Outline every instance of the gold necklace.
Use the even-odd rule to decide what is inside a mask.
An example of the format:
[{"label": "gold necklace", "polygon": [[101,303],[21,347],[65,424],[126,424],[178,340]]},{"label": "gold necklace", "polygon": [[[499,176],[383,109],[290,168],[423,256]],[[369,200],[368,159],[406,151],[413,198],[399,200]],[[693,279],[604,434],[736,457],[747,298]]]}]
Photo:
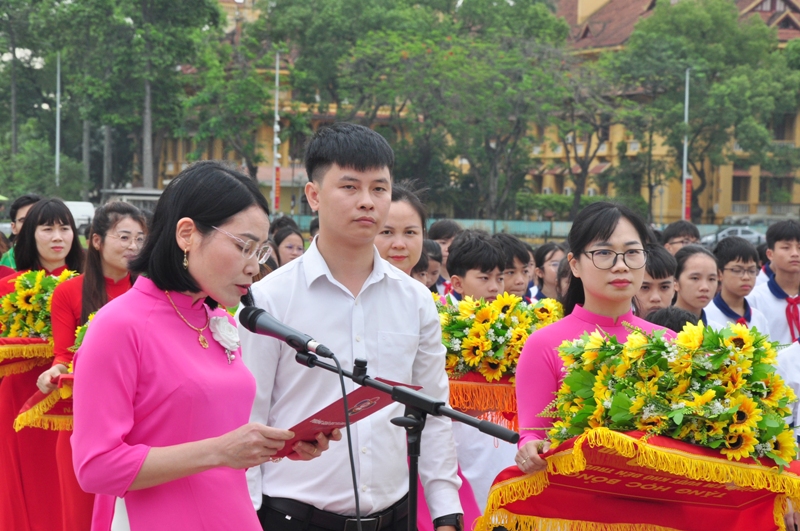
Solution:
[{"label": "gold necklace", "polygon": [[171,298],[169,293],[166,289],[164,292],[172,306],[175,310],[177,314],[184,323],[199,334],[198,340],[203,349],[207,349],[209,345],[206,339],[203,334],[203,331],[209,326],[210,322],[210,318],[206,309],[205,304],[203,307],[206,313],[207,322],[202,328],[198,328],[189,323],[180,312],[175,304]]}]

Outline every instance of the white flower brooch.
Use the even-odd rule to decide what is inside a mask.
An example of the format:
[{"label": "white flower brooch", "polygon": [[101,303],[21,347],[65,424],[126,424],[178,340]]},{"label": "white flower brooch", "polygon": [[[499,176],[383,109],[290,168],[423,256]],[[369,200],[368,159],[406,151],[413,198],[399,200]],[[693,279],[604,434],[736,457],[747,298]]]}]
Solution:
[{"label": "white flower brooch", "polygon": [[211,330],[213,339],[219,343],[224,348],[229,364],[235,359],[235,354],[231,353],[240,347],[240,342],[237,328],[228,321],[227,317],[210,317],[209,329]]}]

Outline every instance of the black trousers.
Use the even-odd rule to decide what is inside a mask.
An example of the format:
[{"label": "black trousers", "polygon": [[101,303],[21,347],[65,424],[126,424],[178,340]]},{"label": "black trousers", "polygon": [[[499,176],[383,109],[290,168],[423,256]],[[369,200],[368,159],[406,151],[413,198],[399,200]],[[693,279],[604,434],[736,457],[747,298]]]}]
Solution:
[{"label": "black trousers", "polygon": [[[314,525],[307,520],[303,520],[299,518],[289,518],[284,514],[267,506],[265,496],[261,507],[258,511],[258,518],[263,530],[268,531],[332,531],[332,530]],[[407,531],[408,527],[408,515],[394,520],[393,524],[383,528],[379,531]]]}]

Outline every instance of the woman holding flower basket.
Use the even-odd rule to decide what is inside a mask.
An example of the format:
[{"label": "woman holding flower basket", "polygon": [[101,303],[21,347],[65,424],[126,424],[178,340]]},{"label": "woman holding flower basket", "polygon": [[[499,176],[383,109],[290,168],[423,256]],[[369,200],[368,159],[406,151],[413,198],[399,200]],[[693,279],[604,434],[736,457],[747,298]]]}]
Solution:
[{"label": "woman holding flower basket", "polygon": [[[105,305],[95,316],[75,357],[73,463],[81,488],[97,494],[91,529],[107,531],[114,520],[128,517],[131,530],[226,529],[261,531],[248,492],[245,469],[268,461],[294,433],[248,422],[256,391],[255,379],[241,360],[237,329],[224,306],[235,306],[247,291],[260,266],[270,257],[268,205],[253,180],[213,160],[192,165],[176,177],[164,191],[156,207],[150,235],[130,269],[139,275],[132,289]],[[304,442],[295,444],[289,459],[310,460],[328,448],[328,440],[320,434],[315,445]]]},{"label": "woman holding flower basket", "polygon": [[570,252],[567,257],[571,270],[570,282],[564,303],[565,318],[530,335],[521,353],[516,372],[518,413],[521,437],[515,462],[523,472],[530,473],[543,469],[547,464],[539,455],[549,448],[546,430],[551,424],[550,419],[540,416],[554,399],[564,374],[564,365],[558,354],[558,348],[562,341],[576,339],[588,331],[592,340],[602,341],[604,334],[611,334],[623,342],[629,334],[628,324],[649,332],[660,328],[632,315],[632,300],[642,284],[646,259],[645,245],[651,240],[646,224],[639,216],[624,206],[605,202],[597,202],[582,210],[576,218],[568,237]]},{"label": "woman holding flower basket", "polygon": [[[16,432],[13,427],[15,418],[27,399],[37,391],[36,381],[41,371],[39,364],[26,371],[5,376],[0,383],[0,531],[20,531],[61,529],[61,508],[55,454],[57,432],[28,427]],[[50,337],[49,295],[54,285],[82,269],[83,251],[78,238],[74,220],[68,208],[60,199],[41,200],[31,208],[15,243],[16,264],[20,272],[0,280],[0,295],[3,299],[3,314],[7,318],[3,324],[3,337]],[[15,294],[16,306],[6,295]],[[59,276],[54,280],[47,275]]]},{"label": "woman holding flower basket", "polygon": [[[41,392],[46,394],[57,390],[54,382],[59,376],[68,372],[74,356],[73,348],[76,343],[76,329],[87,323],[98,309],[130,289],[134,280],[128,270],[128,264],[137,254],[145,239],[146,221],[139,209],[125,202],[111,202],[97,209],[91,225],[84,274],[64,282],[55,289],[52,299],[52,323],[55,357],[52,367],[39,376],[37,384]],[[62,504],[62,530],[67,531],[86,531],[90,529],[95,495],[84,492],[79,486],[73,468],[70,440],[72,428],[59,430],[56,455]]]}]

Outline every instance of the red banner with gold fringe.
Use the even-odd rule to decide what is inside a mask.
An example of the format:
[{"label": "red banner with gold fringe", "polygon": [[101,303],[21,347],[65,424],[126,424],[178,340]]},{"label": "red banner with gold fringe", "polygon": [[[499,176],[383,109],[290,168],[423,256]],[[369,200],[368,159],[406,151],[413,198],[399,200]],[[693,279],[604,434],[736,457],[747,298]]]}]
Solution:
[{"label": "red banner with gold fringe", "polygon": [[477,522],[476,531],[487,531],[500,526],[512,531],[662,531],[666,530],[699,531],[722,529],[729,531],[765,531],[784,530],[783,516],[788,498],[798,508],[800,499],[800,463],[796,462],[782,472],[769,460],[731,461],[717,451],[660,436],[651,437],[644,441],[642,432],[617,432],[597,427],[543,455],[549,464],[546,471],[525,476],[517,467],[508,468],[497,477],[490,492],[486,513]]},{"label": "red banner with gold fringe", "polygon": [[449,379],[450,395],[450,406],[455,409],[504,426],[516,431],[518,426],[516,413],[517,409],[515,386],[510,380],[510,376],[505,375],[497,382],[488,382],[485,377],[478,373],[469,372],[457,379]]},{"label": "red banner with gold fringe", "polygon": [[54,430],[73,430],[73,410],[72,391],[74,379],[74,374],[64,374],[57,377],[57,389],[47,394],[37,390],[32,397],[28,399],[21,409],[14,423],[15,430],[19,431],[26,427],[33,427]]},{"label": "red banner with gold fringe", "polygon": [[38,366],[47,365],[53,357],[53,347],[47,339],[37,338],[0,338],[0,377],[26,372]]}]

